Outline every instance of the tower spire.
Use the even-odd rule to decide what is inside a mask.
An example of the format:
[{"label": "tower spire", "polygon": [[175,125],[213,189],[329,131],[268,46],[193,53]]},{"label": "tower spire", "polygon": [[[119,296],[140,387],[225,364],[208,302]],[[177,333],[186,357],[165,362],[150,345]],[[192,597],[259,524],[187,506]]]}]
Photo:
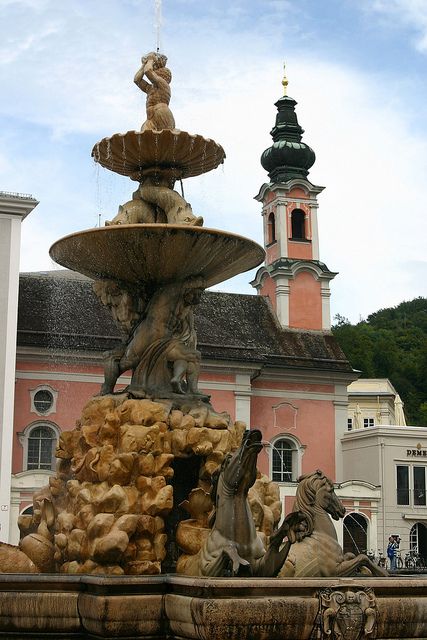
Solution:
[{"label": "tower spire", "polygon": [[286,75],[286,64],[284,61],[283,66],[284,75],[282,80],[283,90],[283,96],[287,96],[288,79]]}]

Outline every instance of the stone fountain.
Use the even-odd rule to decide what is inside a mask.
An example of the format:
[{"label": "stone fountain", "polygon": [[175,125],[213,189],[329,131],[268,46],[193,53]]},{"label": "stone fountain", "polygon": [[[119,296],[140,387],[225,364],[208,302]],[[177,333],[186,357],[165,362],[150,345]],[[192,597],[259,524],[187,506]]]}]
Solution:
[{"label": "stone fountain", "polygon": [[[262,445],[260,431],[245,432],[245,426],[216,411],[198,385],[200,359],[192,314],[204,289],[261,264],[265,252],[251,240],[203,226],[203,220],[175,188],[175,182],[213,170],[226,158],[222,147],[212,140],[177,129],[169,107],[171,74],[164,55],[152,52],[143,58],[134,82],[147,96],[147,118],[139,131],[116,134],[97,143],[92,152],[95,162],[138,183],[132,197],[104,227],[77,232],[56,242],[50,250],[54,260],[93,279],[95,292],[124,333],[120,347],[105,354],[105,379],[98,395],[88,401],[74,430],[60,435],[57,472],[46,489],[34,495],[34,514],[20,518],[21,540],[19,548],[0,544],[0,637],[129,638],[168,638],[273,640],[321,638],[427,638],[427,591],[421,580],[347,575],[367,567],[375,575],[382,575],[364,559],[346,559],[333,539],[322,562],[316,547],[316,506],[308,497],[298,503],[298,511],[286,517],[278,529],[281,511],[277,486],[256,472],[256,459]],[[338,518],[342,512],[329,480],[319,472],[311,475],[319,490],[330,494]],[[125,387],[119,376],[131,370],[131,383]],[[326,569],[335,553],[340,570]],[[323,510],[319,517],[329,529],[329,517]]]}]

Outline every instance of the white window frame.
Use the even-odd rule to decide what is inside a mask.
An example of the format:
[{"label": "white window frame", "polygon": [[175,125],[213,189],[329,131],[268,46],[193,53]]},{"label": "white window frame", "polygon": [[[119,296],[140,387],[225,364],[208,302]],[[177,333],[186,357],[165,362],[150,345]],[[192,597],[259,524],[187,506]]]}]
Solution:
[{"label": "white window frame", "polygon": [[[427,509],[427,465],[423,465],[419,463],[415,462],[407,463],[396,461],[395,466],[395,487],[396,505],[399,507],[403,507],[419,509]],[[408,467],[408,480],[409,504],[402,504],[398,503],[397,498],[397,492],[398,488],[397,481],[397,467]],[[425,483],[426,491],[426,504],[415,504],[414,494],[415,490],[414,475],[414,468],[416,467],[424,468]]]},{"label": "white window frame", "polygon": [[363,418],[363,427],[365,428],[374,427],[375,425],[375,418],[370,417],[367,417]]},{"label": "white window frame", "polygon": [[47,472],[55,470],[55,450],[52,451],[52,462],[51,469],[28,469],[28,442],[32,431],[36,428],[45,426],[51,428],[54,432],[58,442],[61,432],[60,428],[53,422],[46,420],[39,420],[34,422],[33,422],[26,427],[23,432],[18,433],[18,439],[23,448],[23,471],[27,471],[31,472],[38,471],[42,471]]},{"label": "white window frame", "polygon": [[[56,413],[57,409],[56,408],[58,395],[58,391],[53,388],[50,385],[45,384],[37,386],[35,389],[30,389],[30,399],[31,405],[30,409],[31,413],[35,413],[39,416],[45,417],[53,413]],[[36,407],[34,403],[34,397],[38,391],[49,391],[52,395],[52,404],[50,408],[45,412],[40,412]]]},{"label": "white window frame", "polygon": [[270,441],[272,446],[268,448],[269,460],[269,474],[270,478],[273,478],[273,454],[275,443],[281,440],[287,440],[291,446],[292,456],[292,481],[275,481],[278,485],[283,485],[296,482],[298,478],[301,474],[302,462],[301,462],[303,453],[305,448],[296,437],[287,433],[282,433],[274,437],[275,438]]}]

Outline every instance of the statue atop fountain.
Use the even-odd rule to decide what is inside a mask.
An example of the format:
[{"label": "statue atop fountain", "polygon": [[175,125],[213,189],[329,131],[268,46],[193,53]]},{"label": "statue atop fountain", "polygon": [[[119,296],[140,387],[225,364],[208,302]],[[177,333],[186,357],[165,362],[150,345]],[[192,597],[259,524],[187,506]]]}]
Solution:
[{"label": "statue atop fountain", "polygon": [[[147,94],[146,106],[147,118],[141,127],[141,131],[148,129],[156,130],[175,129],[175,121],[172,113],[169,108],[169,104],[171,96],[170,85],[172,77],[170,70],[166,67],[167,57],[162,54],[152,52],[141,58],[141,66],[135,75],[134,82],[141,90]],[[144,77],[148,78],[149,83]]]}]

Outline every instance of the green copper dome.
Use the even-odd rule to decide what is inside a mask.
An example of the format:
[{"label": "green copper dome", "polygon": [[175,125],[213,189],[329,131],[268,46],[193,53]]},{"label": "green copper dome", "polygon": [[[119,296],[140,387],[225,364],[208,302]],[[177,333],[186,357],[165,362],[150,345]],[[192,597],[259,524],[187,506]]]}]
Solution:
[{"label": "green copper dome", "polygon": [[275,125],[270,133],[273,139],[273,145],[264,151],[261,157],[261,164],[268,173],[271,180],[276,181],[286,181],[292,178],[307,177],[309,170],[315,161],[315,153],[310,147],[301,141],[304,131],[299,125],[295,111],[296,101],[288,96],[282,96],[275,104],[278,110]]}]

